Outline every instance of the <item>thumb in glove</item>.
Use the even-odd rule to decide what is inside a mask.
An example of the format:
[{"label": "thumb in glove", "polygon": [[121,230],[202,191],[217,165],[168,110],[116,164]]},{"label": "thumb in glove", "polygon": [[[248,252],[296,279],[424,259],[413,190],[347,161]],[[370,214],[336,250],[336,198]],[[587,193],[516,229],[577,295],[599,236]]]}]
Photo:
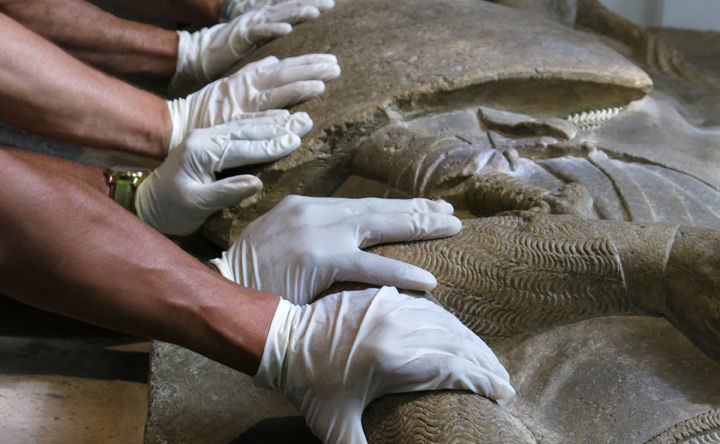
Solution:
[{"label": "thumb in glove", "polygon": [[194,231],[215,211],[238,202],[260,190],[263,184],[255,176],[243,175],[216,181],[215,174],[225,169],[251,164],[267,162],[281,158],[299,147],[301,137],[312,127],[312,122],[306,113],[291,114],[285,110],[269,115],[255,117],[249,116],[244,119],[204,129],[194,130],[184,142],[170,152],[165,161],[138,187],[135,203],[138,216],[144,221],[165,234],[184,235]]}]

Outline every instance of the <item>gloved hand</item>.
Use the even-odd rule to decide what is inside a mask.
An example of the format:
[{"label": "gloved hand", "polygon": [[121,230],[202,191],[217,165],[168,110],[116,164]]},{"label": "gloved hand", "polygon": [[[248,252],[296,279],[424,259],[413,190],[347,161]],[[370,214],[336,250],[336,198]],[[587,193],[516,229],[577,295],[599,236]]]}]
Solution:
[{"label": "gloved hand", "polygon": [[290,3],[299,6],[312,6],[320,10],[325,10],[334,7],[334,0],[295,0],[291,1],[281,0],[226,0],[220,11],[219,18],[221,22],[229,21],[242,14],[252,10],[281,3]]},{"label": "gloved hand", "polygon": [[493,399],[508,399],[516,393],[509,383],[509,376],[488,346],[450,313],[428,300],[399,294],[393,287],[338,293],[325,297],[310,305],[296,306],[282,299],[272,321],[259,368],[254,378],[255,385],[278,389],[300,410],[314,433],[326,443],[367,443],[361,423],[363,410],[372,400],[389,393],[442,389],[459,389],[470,390]]},{"label": "gloved hand", "polygon": [[291,32],[293,24],[314,18],[319,15],[319,10],[313,6],[304,6],[294,2],[286,2],[271,6],[267,6],[252,10],[236,17],[229,23],[217,25],[194,32],[178,31],[178,55],[176,71],[171,81],[171,90],[175,93],[186,93],[192,91],[221,76],[236,63],[251,52],[256,46],[268,40]]},{"label": "gloved hand", "polygon": [[211,127],[194,130],[182,144],[171,151],[166,159],[147,179],[140,183],[136,192],[135,205],[138,217],[164,234],[182,235],[190,234],[202,225],[209,215],[259,191],[263,183],[253,175],[240,175],[216,181],[215,174],[223,169],[275,160],[288,154],[300,146],[300,138],[312,128],[312,121],[306,113],[291,114],[285,110],[276,110],[238,117],[242,119]]},{"label": "gloved hand", "polygon": [[248,225],[231,247],[219,258],[211,261],[225,277],[243,286],[281,295],[295,304],[306,304],[336,281],[350,281],[381,285],[392,285],[413,290],[430,290],[437,285],[436,279],[428,272],[410,264],[362,251],[361,248],[381,243],[445,237],[455,234],[461,230],[461,222],[452,215],[453,209],[450,204],[422,199],[401,200],[368,198],[360,199],[316,198],[299,196],[287,196],[271,210]]},{"label": "gloved hand", "polygon": [[176,99],[167,102],[172,126],[172,131],[169,144],[169,151],[180,144],[193,129],[210,127],[238,119],[244,113],[283,108],[323,93],[325,86],[324,82],[340,76],[340,68],[334,55],[327,54],[311,54],[280,60],[272,56],[247,65],[232,75],[218,80],[185,98]]}]

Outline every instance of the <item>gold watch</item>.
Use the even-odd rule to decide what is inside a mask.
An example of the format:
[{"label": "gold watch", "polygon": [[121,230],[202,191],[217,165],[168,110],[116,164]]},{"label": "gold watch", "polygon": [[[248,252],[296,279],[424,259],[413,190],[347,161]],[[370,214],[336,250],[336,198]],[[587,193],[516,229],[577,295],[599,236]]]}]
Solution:
[{"label": "gold watch", "polygon": [[135,209],[134,200],[137,187],[144,180],[152,173],[150,169],[116,166],[106,169],[104,172],[109,189],[109,197],[122,206],[135,214]]}]

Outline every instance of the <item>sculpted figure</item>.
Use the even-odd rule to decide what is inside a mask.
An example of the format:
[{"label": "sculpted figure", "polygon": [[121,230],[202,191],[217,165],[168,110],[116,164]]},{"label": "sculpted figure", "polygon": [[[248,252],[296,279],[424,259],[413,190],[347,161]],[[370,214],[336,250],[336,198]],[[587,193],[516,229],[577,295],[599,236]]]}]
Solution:
[{"label": "sculpted figure", "polygon": [[406,394],[380,398],[365,411],[364,428],[370,442],[673,442],[691,438],[720,439],[720,255],[720,132],[711,101],[696,98],[720,96],[715,80],[704,77],[663,39],[621,20],[590,0],[502,1],[516,8],[475,0],[407,1],[340,1],[324,21],[300,25],[291,37],[276,40],[257,51],[256,58],[326,51],[338,55],[344,76],[328,86],[327,94],[297,107],[314,117],[315,126],[298,151],[256,172],[266,186],[260,194],[224,211],[206,225],[206,234],[225,246],[249,223],[289,194],[445,198],[465,217],[463,232],[450,239],[379,247],[372,251],[426,268],[438,278],[439,286],[428,297],[453,312],[492,347],[508,370],[519,395],[500,405],[476,395],[454,392]]},{"label": "sculpted figure", "polygon": [[[512,442],[618,441],[641,442],[690,420],[700,425],[695,434],[717,433],[720,422],[697,419],[718,416],[720,409],[719,363],[706,356],[659,319],[635,317],[639,314],[665,317],[712,358],[720,356],[720,310],[717,248],[720,234],[715,230],[657,224],[642,226],[621,222],[591,221],[575,216],[549,215],[530,211],[465,221],[462,233],[448,240],[379,247],[376,252],[423,266],[438,275],[439,284],[430,297],[454,313],[499,353],[504,364],[515,371],[521,385],[517,397],[501,407],[471,395],[442,394],[404,395],[393,401],[378,400],[365,414],[365,430],[379,442],[418,442],[429,434],[438,442],[450,442],[460,433],[475,443],[487,436],[510,436]],[[682,396],[668,396],[663,385],[668,384]],[[601,385],[594,377],[601,374],[619,376],[619,380],[603,377]],[[620,411],[632,412],[631,416],[612,419]],[[676,359],[691,359],[678,366]],[[456,407],[464,411],[456,416]],[[670,336],[672,344],[663,343]]]}]

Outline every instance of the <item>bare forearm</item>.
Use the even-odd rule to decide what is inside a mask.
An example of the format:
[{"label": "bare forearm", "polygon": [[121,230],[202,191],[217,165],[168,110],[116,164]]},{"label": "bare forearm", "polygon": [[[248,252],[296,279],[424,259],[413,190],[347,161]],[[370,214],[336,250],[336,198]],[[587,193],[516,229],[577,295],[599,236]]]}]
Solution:
[{"label": "bare forearm", "polygon": [[170,24],[191,24],[205,26],[209,26],[217,23],[220,10],[224,4],[224,0],[102,0],[100,3],[107,5],[111,5],[121,10],[135,14],[138,17],[164,22]]},{"label": "bare forearm", "polygon": [[165,100],[104,74],[84,64],[66,53],[56,46],[4,15],[0,15],[0,119],[23,129],[67,142],[123,150],[160,158],[166,155],[171,127],[170,118]]},{"label": "bare forearm", "polygon": [[119,18],[83,0],[0,0],[0,11],[11,17],[18,22],[61,47],[80,59],[104,71],[126,77],[170,78],[174,74],[177,61],[177,33],[161,28]]},{"label": "bare forearm", "polygon": [[31,305],[123,332],[174,342],[202,353],[211,358],[251,374],[257,368],[271,320],[279,300],[276,296],[239,287],[208,269],[98,192],[75,179],[50,175],[3,151],[0,151],[0,292]]},{"label": "bare forearm", "polygon": [[77,180],[83,182],[98,191],[104,195],[108,195],[109,192],[107,182],[103,170],[63,159],[5,146],[0,146],[0,152],[5,152],[23,161],[27,164],[31,166],[44,171],[49,174],[59,176],[67,176]]}]

